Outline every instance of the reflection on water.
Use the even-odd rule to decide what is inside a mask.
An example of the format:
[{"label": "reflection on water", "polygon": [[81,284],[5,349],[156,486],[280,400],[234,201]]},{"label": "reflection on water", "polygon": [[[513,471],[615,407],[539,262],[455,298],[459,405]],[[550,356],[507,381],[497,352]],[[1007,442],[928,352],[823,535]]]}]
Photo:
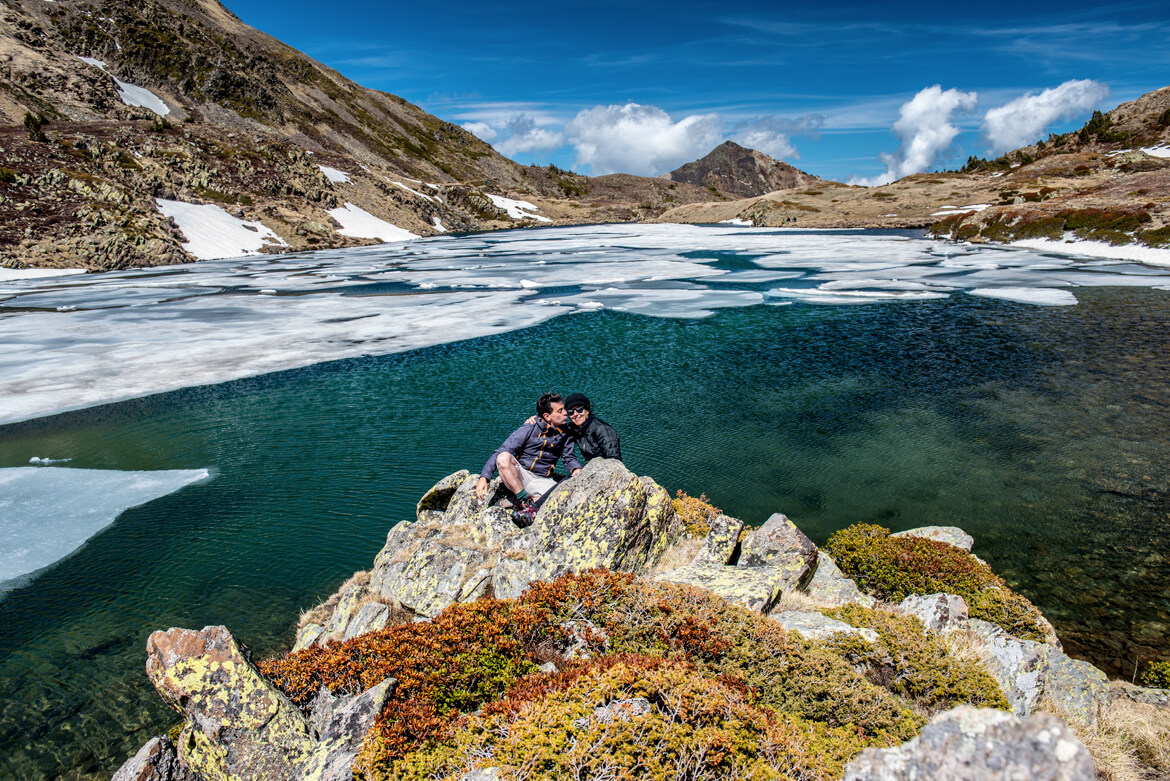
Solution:
[{"label": "reflection on water", "polygon": [[706,493],[722,509],[755,524],[782,510],[821,543],[834,529],[863,519],[896,528],[954,523],[974,533],[977,552],[1052,616],[1069,650],[1128,676],[1135,659],[1165,655],[1170,563],[1163,557],[1170,518],[1167,484],[1169,295],[1156,290],[1078,289],[1078,307],[1048,309],[959,295],[945,300],[829,308],[800,304],[730,310],[703,321],[646,318],[608,312],[576,314],[525,330],[383,358],[350,360],[216,386],[193,389],[0,428],[0,467],[25,465],[31,457],[70,458],[69,467],[132,470],[215,468],[215,478],[129,511],[75,554],[0,601],[0,776],[102,777],[171,720],[143,674],[145,638],[155,628],[225,623],[261,655],[289,643],[297,614],[371,562],[391,524],[412,515],[416,499],[434,480],[461,467],[476,469],[543,390],[586,391],[602,417],[620,429],[629,466],[672,489]]}]

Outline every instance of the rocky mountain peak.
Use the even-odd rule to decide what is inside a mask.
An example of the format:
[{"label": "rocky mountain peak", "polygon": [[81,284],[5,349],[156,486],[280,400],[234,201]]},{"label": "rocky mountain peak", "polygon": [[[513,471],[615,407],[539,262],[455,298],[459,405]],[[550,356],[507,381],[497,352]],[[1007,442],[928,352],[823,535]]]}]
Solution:
[{"label": "rocky mountain peak", "polygon": [[797,188],[820,182],[819,178],[805,172],[756,150],[743,147],[730,140],[721,144],[706,156],[694,162],[688,163],[664,176],[670,180],[703,186],[722,193],[743,197],[756,197],[774,191]]}]

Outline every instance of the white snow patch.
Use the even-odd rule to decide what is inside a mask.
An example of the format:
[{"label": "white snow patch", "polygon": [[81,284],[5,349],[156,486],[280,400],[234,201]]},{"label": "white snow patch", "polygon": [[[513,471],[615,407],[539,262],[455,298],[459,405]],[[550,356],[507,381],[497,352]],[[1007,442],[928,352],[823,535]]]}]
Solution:
[{"label": "white snow patch", "polygon": [[1062,306],[1077,305],[1077,300],[1073,293],[1067,290],[1051,288],[1021,287],[1004,287],[1000,288],[975,288],[967,291],[972,295],[1047,306]]},{"label": "white snow patch", "polygon": [[[124,82],[111,74],[109,74],[114,81],[120,97],[124,104],[131,106],[147,108],[160,116],[166,116],[171,110],[162,99],[146,88]],[[80,57],[79,59],[108,73],[106,63],[99,59],[87,57]]]},{"label": "white snow patch", "polygon": [[725,224],[744,227],[754,227],[754,222],[749,220],[745,220],[738,218],[734,218],[732,219],[719,221],[719,224]]},{"label": "white snow patch", "polygon": [[939,207],[941,211],[933,213],[930,216],[944,216],[961,213],[972,212],[980,212],[990,207],[990,204],[974,204],[960,207],[950,206],[945,206]]},{"label": "white snow patch", "polygon": [[0,584],[42,569],[72,553],[97,532],[110,525],[124,511],[174,492],[185,486],[210,477],[208,470],[127,471],[65,468],[16,467],[0,469]]},{"label": "white snow patch", "polygon": [[384,242],[396,242],[419,238],[417,235],[378,218],[355,205],[347,202],[345,206],[329,210],[328,214],[342,225],[341,234],[352,237],[378,239]]},{"label": "white snow patch", "polygon": [[430,196],[417,191],[400,182],[391,180],[391,183],[399,187],[404,190],[413,194],[430,202],[434,202],[434,198]]},{"label": "white snow patch", "polygon": [[443,225],[439,216],[435,215],[432,219],[432,224],[437,231],[441,233],[447,232],[447,229]]},{"label": "white snow patch", "polygon": [[321,171],[331,183],[349,183],[351,180],[349,175],[345,172],[328,166],[318,165],[318,167]]},{"label": "white snow patch", "polygon": [[533,203],[489,194],[487,197],[499,208],[504,209],[512,219],[532,219],[543,222],[551,222],[552,220],[544,216],[530,213],[538,209]]},{"label": "white snow patch", "polygon": [[1170,158],[1170,145],[1162,143],[1151,147],[1143,147],[1142,151],[1149,155],[1161,158]]},{"label": "white snow patch", "polygon": [[200,260],[229,258],[256,254],[269,243],[288,247],[286,242],[261,222],[241,220],[227,213],[223,208],[216,205],[199,205],[164,199],[156,198],[156,202],[164,216],[174,219],[188,241],[181,246]]}]

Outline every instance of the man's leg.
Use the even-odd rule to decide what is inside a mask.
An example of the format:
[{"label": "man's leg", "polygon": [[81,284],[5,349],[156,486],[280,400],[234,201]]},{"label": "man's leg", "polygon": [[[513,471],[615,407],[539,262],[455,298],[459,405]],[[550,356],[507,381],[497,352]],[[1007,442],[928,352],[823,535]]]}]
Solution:
[{"label": "man's leg", "polygon": [[507,452],[503,452],[497,458],[497,462],[496,466],[502,481],[509,490],[514,494],[518,494],[524,490],[523,482],[520,473],[518,463],[513,455]]}]

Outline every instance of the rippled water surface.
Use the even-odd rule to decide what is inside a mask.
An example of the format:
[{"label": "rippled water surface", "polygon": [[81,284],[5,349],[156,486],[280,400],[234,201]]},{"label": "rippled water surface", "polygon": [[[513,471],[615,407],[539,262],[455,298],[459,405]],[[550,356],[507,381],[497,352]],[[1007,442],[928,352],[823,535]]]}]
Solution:
[{"label": "rippled water surface", "polygon": [[[959,524],[976,536],[976,551],[1052,617],[1069,651],[1128,675],[1136,658],[1165,657],[1170,586],[1167,440],[1170,436],[1170,293],[1139,287],[1077,287],[1075,307],[1043,307],[963,294],[842,306],[738,304],[704,319],[647,317],[626,312],[581,311],[524,328],[383,357],[350,359],[109,405],[0,427],[0,467],[25,467],[31,458],[73,460],[57,466],[118,470],[210,470],[208,479],[126,512],[73,555],[8,589],[0,599],[0,777],[105,777],[144,741],[173,722],[143,674],[145,637],[157,628],[225,623],[261,656],[289,644],[297,616],[358,569],[368,568],[392,523],[411,516],[418,496],[445,473],[478,466],[546,389],[588,392],[598,414],[620,430],[628,466],[672,489],[706,493],[719,508],[753,523],[782,510],[820,543],[835,530],[860,519],[899,529],[926,524]],[[732,252],[717,262],[729,272],[763,268]],[[763,292],[779,284],[748,275],[734,290]],[[511,317],[502,298],[497,316]]]}]

